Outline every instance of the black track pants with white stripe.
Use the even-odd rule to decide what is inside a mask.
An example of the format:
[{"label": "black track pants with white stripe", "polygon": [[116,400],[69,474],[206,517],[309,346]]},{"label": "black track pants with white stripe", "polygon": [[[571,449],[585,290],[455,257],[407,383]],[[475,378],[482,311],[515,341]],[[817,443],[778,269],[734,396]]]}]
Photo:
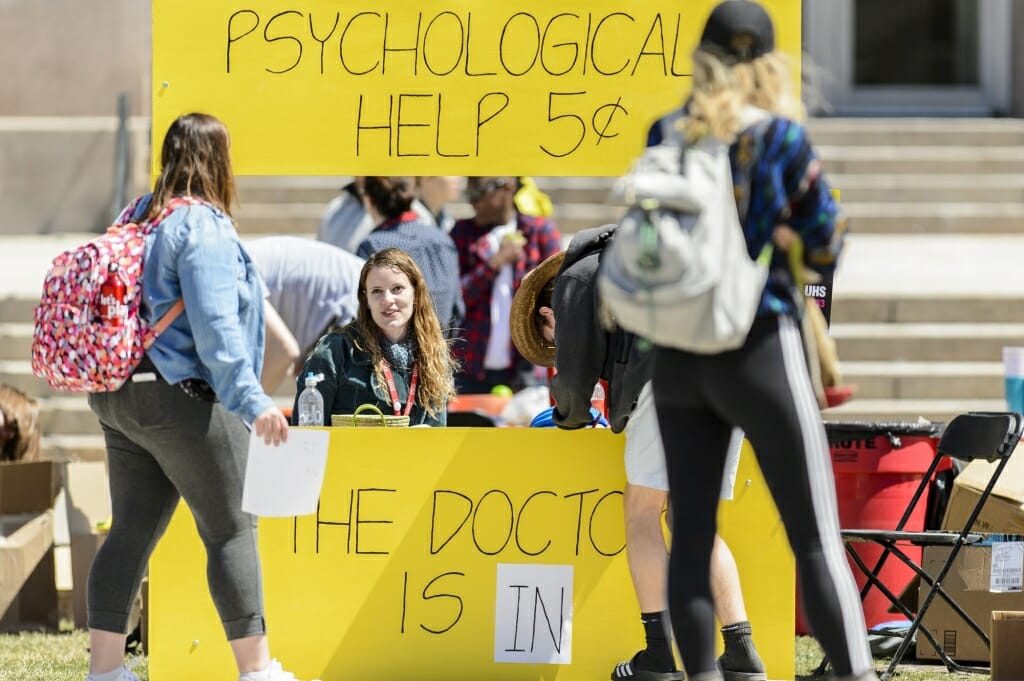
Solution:
[{"label": "black track pants with white stripe", "polygon": [[790,317],[758,317],[742,348],[716,355],[703,355],[657,347],[653,383],[657,411],[667,461],[674,525],[669,572],[669,608],[674,632],[686,673],[691,676],[715,671],[714,613],[709,578],[709,559],[716,530],[716,514],[727,447],[733,425],[745,430],[781,516],[795,557],[803,602],[809,623],[839,676],[869,671],[872,667],[860,599],[841,544],[833,474],[824,428],[810,384],[799,328]]}]

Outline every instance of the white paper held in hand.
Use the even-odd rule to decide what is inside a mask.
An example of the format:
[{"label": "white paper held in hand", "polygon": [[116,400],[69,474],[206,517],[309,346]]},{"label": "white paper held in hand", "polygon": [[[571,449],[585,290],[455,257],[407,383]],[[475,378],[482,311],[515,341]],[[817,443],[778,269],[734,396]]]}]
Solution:
[{"label": "white paper held in hand", "polygon": [[315,512],[324,478],[329,440],[329,432],[325,430],[306,430],[290,429],[287,441],[277,446],[267,445],[261,436],[251,433],[241,510],[258,516],[271,517],[285,517],[310,514]]}]

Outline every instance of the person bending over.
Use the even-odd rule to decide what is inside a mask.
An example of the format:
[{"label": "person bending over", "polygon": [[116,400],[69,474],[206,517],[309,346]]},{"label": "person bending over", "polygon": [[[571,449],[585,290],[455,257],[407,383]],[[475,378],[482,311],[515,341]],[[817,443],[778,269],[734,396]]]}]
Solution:
[{"label": "person bending over", "polygon": [[[602,324],[596,278],[601,255],[614,235],[614,224],[582,231],[573,237],[566,252],[555,254],[525,276],[512,304],[512,337],[522,355],[534,363],[557,368],[550,385],[555,405],[552,417],[557,426],[571,429],[590,425],[591,394],[598,379],[607,381],[610,424],[614,432],[625,432],[625,466],[627,483],[624,494],[627,561],[640,610],[647,646],[628,660],[618,664],[611,675],[613,681],[682,681],[667,632],[665,584],[668,556],[661,521],[667,500],[668,480],[650,382],[651,353],[640,350],[641,341],[621,328],[610,331]],[[726,543],[717,535],[710,555],[712,587],[726,650],[720,660],[726,681],[765,681],[765,669],[753,643],[735,560]],[[743,436],[736,430],[726,461],[721,497],[731,500]],[[687,559],[707,561],[707,553]]]}]

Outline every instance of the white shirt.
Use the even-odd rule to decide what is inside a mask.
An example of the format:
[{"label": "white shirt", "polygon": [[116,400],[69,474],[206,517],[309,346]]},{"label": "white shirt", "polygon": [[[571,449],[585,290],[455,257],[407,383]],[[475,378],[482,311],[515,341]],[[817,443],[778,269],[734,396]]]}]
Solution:
[{"label": "white shirt", "polygon": [[295,338],[303,352],[316,342],[329,323],[346,324],[355,317],[358,307],[357,290],[363,259],[337,247],[313,240],[290,236],[269,236],[245,242],[245,247],[263,278],[269,291],[269,300]]},{"label": "white shirt", "polygon": [[[484,369],[497,370],[510,368],[512,362],[510,320],[513,295],[514,274],[513,265],[507,264],[502,266],[496,275],[493,284],[490,304],[491,310],[491,329],[484,360]],[[504,238],[515,231],[517,226],[516,220],[514,219],[507,223],[493,228],[486,236],[488,247],[486,257],[492,257],[497,253]]]}]

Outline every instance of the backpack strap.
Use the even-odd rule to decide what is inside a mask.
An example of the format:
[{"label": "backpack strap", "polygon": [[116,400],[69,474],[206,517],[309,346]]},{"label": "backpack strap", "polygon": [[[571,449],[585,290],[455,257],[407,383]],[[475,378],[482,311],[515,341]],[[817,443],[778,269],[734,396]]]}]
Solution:
[{"label": "backpack strap", "polygon": [[154,326],[150,327],[149,333],[143,344],[144,348],[148,350],[153,343],[177,318],[183,312],[185,307],[183,299],[178,299],[172,306],[158,321]]}]

